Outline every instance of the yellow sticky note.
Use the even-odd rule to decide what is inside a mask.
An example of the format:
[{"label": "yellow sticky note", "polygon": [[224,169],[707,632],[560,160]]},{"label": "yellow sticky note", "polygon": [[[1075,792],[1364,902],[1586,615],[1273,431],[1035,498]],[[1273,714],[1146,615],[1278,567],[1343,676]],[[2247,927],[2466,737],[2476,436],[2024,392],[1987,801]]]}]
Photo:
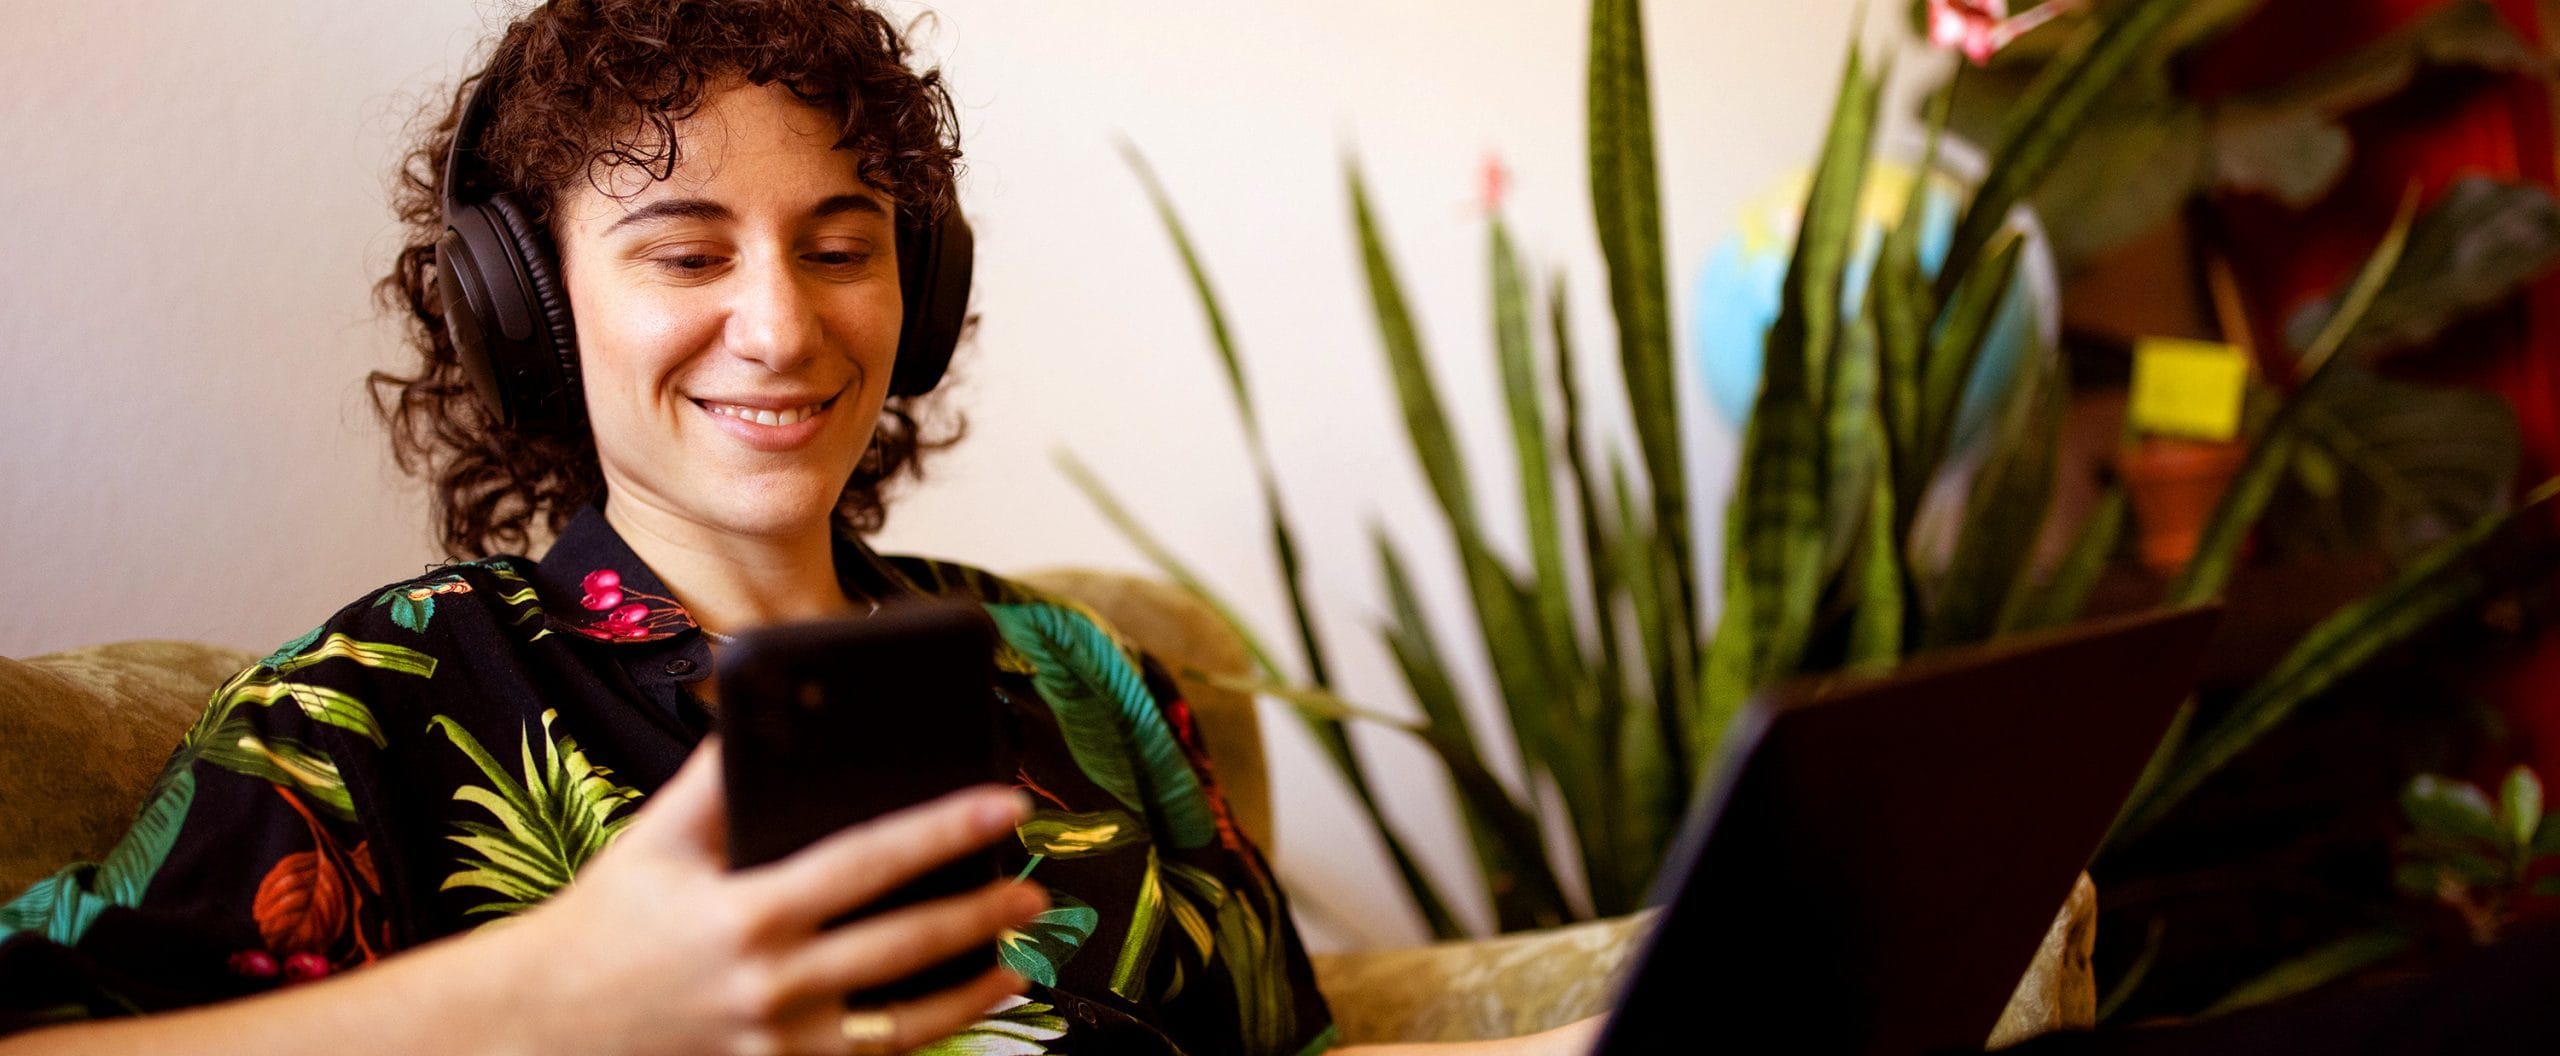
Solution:
[{"label": "yellow sticky note", "polygon": [[2227,441],[2237,436],[2250,366],[2245,355],[2232,345],[2215,342],[2146,337],[2136,344],[2128,424],[2137,431],[2213,441]]}]

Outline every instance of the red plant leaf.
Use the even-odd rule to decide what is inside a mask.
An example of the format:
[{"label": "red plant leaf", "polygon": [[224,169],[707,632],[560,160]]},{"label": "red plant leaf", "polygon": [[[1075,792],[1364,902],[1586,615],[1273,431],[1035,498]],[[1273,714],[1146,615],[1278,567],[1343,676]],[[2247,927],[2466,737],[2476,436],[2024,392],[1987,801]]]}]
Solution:
[{"label": "red plant leaf", "polygon": [[350,900],[343,875],[317,851],[300,851],[282,857],[261,882],[253,904],[253,913],[263,941],[272,952],[289,955],[301,951],[324,955],[343,937],[349,924]]}]

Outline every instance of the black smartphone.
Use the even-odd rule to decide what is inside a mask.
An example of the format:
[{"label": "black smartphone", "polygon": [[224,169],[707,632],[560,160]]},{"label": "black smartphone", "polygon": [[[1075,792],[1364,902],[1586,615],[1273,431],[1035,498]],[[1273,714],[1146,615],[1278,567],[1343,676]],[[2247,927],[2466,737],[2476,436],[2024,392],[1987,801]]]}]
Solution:
[{"label": "black smartphone", "polygon": [[[993,681],[994,627],[980,608],[930,600],[903,599],[883,604],[868,616],[780,625],[741,634],[718,661],[718,717],[722,742],[731,868],[745,868],[781,859],[843,828],[974,785],[1003,781]],[[946,863],[843,918],[849,920],[979,888],[1000,876],[999,852],[994,846]],[[850,1004],[872,1005],[920,997],[972,979],[997,964],[997,949],[992,943],[887,986],[849,996]]]}]

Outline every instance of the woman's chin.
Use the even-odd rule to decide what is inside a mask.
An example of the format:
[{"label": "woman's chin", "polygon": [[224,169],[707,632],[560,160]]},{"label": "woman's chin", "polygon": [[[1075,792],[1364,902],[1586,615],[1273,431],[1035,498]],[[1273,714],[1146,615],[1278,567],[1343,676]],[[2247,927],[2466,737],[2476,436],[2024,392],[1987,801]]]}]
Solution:
[{"label": "woman's chin", "polygon": [[727,508],[711,519],[714,525],[729,533],[756,538],[783,538],[813,531],[828,531],[839,493],[766,499],[754,498],[724,504]]}]

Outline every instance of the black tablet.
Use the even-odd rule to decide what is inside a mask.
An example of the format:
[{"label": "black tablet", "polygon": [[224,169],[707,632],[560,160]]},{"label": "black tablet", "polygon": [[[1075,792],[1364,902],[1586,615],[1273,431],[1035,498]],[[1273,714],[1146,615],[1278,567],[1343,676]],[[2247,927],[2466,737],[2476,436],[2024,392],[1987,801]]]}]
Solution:
[{"label": "black tablet", "polygon": [[2196,677],[2220,608],[2200,607],[2106,622],[1917,659],[1885,679],[1808,681],[1761,694],[1735,723],[1653,891],[1663,913],[1646,938],[1597,1052],[1611,1056],[1720,1049],[1735,1038],[1766,1038],[1731,1051],[1892,1054],[1980,1050],[2080,872],[2093,856]]}]

